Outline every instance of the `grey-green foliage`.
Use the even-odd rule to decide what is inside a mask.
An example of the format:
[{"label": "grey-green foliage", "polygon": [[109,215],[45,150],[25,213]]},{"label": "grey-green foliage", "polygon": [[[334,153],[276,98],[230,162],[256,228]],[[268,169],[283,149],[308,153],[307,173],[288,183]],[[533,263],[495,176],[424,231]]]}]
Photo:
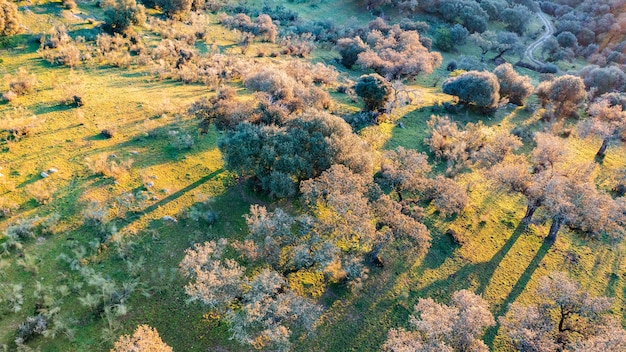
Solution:
[{"label": "grey-green foliage", "polygon": [[491,109],[496,107],[500,99],[499,91],[500,87],[497,77],[493,74],[488,72],[470,71],[456,77],[450,78],[443,82],[442,89],[444,93],[456,96],[462,101],[468,103],[473,104],[479,107]]},{"label": "grey-green foliage", "polygon": [[218,145],[228,168],[243,176],[255,177],[260,188],[274,197],[286,197],[295,195],[300,181],[318,176],[333,164],[342,164],[359,174],[371,173],[372,163],[368,145],[353,133],[349,125],[340,118],[324,112],[309,112],[287,121],[284,126],[258,126],[247,123],[240,124],[237,128],[218,141]]},{"label": "grey-green foliage", "polygon": [[0,247],[3,252],[7,253],[13,250],[20,251],[22,250],[24,241],[35,238],[36,234],[35,231],[40,218],[38,217],[31,218],[27,218],[19,220],[7,227],[4,234],[5,240]]},{"label": "grey-green foliage", "polygon": [[609,311],[611,304],[607,297],[594,297],[582,290],[579,284],[569,279],[565,273],[557,272],[540,278],[534,297],[533,303],[527,306],[517,303],[509,305],[507,314],[499,319],[503,332],[510,338],[516,350],[531,351],[623,351],[626,347],[626,331],[622,328],[620,323],[610,316]]},{"label": "grey-green foliage", "polygon": [[289,349],[291,337],[312,328],[320,313],[320,307],[310,300],[297,295],[290,289],[284,276],[277,272],[266,268],[249,276],[245,275],[246,268],[241,266],[233,259],[223,258],[227,244],[226,239],[221,239],[217,242],[208,242],[188,250],[180,266],[182,274],[192,280],[185,288],[192,301],[200,301],[223,314],[224,319],[229,323],[229,329],[234,339],[243,344],[261,348],[271,347],[276,350],[285,351]]},{"label": "grey-green foliage", "polygon": [[110,0],[105,2],[104,6],[105,26],[106,29],[112,32],[119,33],[123,33],[133,25],[140,25],[144,23],[146,18],[144,5],[137,4],[135,0]]},{"label": "grey-green foliage", "polygon": [[0,283],[0,312],[4,312],[7,311],[15,313],[21,311],[24,300],[23,291],[23,286],[20,284]]},{"label": "grey-green foliage", "polygon": [[532,13],[527,7],[523,5],[518,4],[510,8],[508,8],[501,12],[500,17],[501,21],[505,23],[507,30],[522,35],[527,31],[529,22],[532,17]]},{"label": "grey-green foliage", "polygon": [[506,63],[501,65],[500,65],[494,70],[494,74],[498,77],[500,88],[499,92],[501,97],[508,97],[509,101],[514,104],[520,106],[524,105],[525,100],[533,93],[534,88],[529,77],[518,74],[510,63]]},{"label": "grey-green foliage", "polygon": [[361,76],[355,87],[356,94],[364,100],[366,110],[371,111],[375,111],[384,107],[387,102],[391,99],[393,91],[390,83],[383,77],[377,74],[370,74]]}]

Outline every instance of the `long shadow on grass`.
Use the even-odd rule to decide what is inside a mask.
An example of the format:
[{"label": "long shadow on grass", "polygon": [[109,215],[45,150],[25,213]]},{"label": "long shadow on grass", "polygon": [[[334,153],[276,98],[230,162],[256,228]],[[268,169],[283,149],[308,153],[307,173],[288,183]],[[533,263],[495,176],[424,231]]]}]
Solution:
[{"label": "long shadow on grass", "polygon": [[480,285],[475,293],[479,294],[483,294],[485,290],[492,278],[495,271],[517,241],[521,235],[526,230],[526,226],[520,222],[512,234],[509,238],[496,254],[485,264],[484,273],[483,277],[486,279],[480,281]]},{"label": "long shadow on grass", "polygon": [[[503,316],[507,312],[509,304],[515,301],[525,289],[532,276],[541,263],[543,259],[548,253],[554,242],[546,237],[538,251],[533,259],[529,264],[507,297],[494,315],[496,317]],[[486,330],[484,341],[488,346],[492,346],[494,339],[498,332],[499,328],[499,323],[497,325]]]},{"label": "long shadow on grass", "polygon": [[[147,214],[177,199],[186,193],[198,187],[224,172],[224,169],[221,168],[209,174],[190,184],[184,188],[177,191],[173,193],[153,204],[147,207],[140,212],[144,215]],[[134,213],[127,213],[127,218],[131,219],[138,216]]]}]

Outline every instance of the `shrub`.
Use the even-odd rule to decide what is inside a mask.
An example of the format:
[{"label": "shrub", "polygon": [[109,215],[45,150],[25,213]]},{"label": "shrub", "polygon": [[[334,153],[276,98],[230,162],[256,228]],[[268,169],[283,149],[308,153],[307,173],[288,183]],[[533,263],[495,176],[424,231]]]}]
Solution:
[{"label": "shrub", "polygon": [[9,91],[14,92],[17,96],[21,96],[26,94],[32,92],[37,82],[37,77],[33,74],[29,74],[28,70],[20,66],[16,75],[15,76],[7,75],[5,77],[5,81],[7,81],[9,86]]},{"label": "shrub", "polygon": [[119,33],[125,32],[133,25],[140,25],[144,23],[146,19],[145,10],[143,5],[137,4],[135,0],[107,0],[104,5],[105,27],[108,31]]},{"label": "shrub", "polygon": [[20,26],[18,19],[18,12],[17,7],[13,1],[9,0],[0,0],[0,36],[10,36],[18,33]]},{"label": "shrub", "polygon": [[48,323],[47,318],[41,315],[37,315],[28,317],[25,321],[20,324],[17,331],[17,336],[15,342],[19,345],[23,344],[30,339],[37,335],[42,335],[46,332]]},{"label": "shrub", "polygon": [[5,217],[9,217],[19,206],[15,203],[11,201],[4,197],[0,197],[0,218]]},{"label": "shrub", "polygon": [[132,352],[136,351],[165,352],[173,352],[172,348],[162,341],[157,331],[153,328],[147,325],[139,325],[132,336],[127,335],[123,335],[115,342],[114,347],[111,351],[114,352]]},{"label": "shrub", "polygon": [[50,32],[50,37],[42,36],[41,40],[41,44],[39,52],[43,59],[54,64],[72,67],[76,66],[82,59],[80,51],[76,46],[68,34],[65,25],[56,25]]},{"label": "shrub", "polygon": [[6,112],[4,118],[0,120],[0,131],[5,131],[9,133],[8,139],[18,140],[23,137],[31,136],[35,131],[46,119],[41,119],[31,113],[23,107],[15,107],[13,110]]},{"label": "shrub", "polygon": [[125,161],[119,161],[111,160],[105,155],[103,154],[93,159],[89,158],[85,158],[86,165],[94,175],[96,175],[113,178],[113,179],[117,180],[121,178],[130,172],[133,162],[132,158]]},{"label": "shrub", "polygon": [[55,188],[53,184],[46,182],[40,181],[42,182],[36,182],[31,184],[27,186],[27,192],[38,204],[43,205],[47,204],[53,199],[53,195]]}]

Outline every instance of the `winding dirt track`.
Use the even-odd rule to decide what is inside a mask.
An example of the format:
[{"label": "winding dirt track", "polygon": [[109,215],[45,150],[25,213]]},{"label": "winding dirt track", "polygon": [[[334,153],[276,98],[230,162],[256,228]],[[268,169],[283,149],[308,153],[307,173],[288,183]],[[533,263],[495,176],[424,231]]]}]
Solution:
[{"label": "winding dirt track", "polygon": [[525,54],[529,61],[535,65],[540,66],[544,65],[544,62],[537,60],[534,56],[534,51],[539,47],[550,37],[554,34],[555,29],[552,23],[542,11],[538,8],[537,14],[544,25],[545,32],[534,42],[527,47]]}]

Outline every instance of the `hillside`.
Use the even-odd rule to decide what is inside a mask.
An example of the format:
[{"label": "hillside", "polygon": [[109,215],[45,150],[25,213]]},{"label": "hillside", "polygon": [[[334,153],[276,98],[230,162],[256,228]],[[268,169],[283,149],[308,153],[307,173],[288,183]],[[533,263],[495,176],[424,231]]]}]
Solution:
[{"label": "hillside", "polygon": [[[579,314],[572,326],[581,330],[565,339],[551,329],[545,334],[572,351],[612,329],[613,336],[626,336],[626,250],[622,238],[626,224],[626,151],[626,103],[602,103],[607,91],[624,100],[624,63],[616,59],[594,68],[615,79],[590,73],[590,56],[584,57],[582,44],[566,58],[537,47],[534,56],[549,64],[528,61],[523,52],[546,30],[536,15],[516,27],[469,0],[455,17],[447,18],[448,1],[430,1],[413,8],[410,1],[180,1],[144,2],[145,8],[134,1],[0,1],[0,5],[16,4],[20,29],[0,39],[0,186],[0,348],[9,351],[107,351],[142,324],[150,325],[173,351],[353,351],[396,350],[385,344],[393,328],[411,329],[410,317],[425,298],[450,305],[457,291],[467,290],[485,300],[492,322],[477,328],[476,339],[492,351],[520,351],[519,342],[501,325],[513,302],[524,307],[541,303],[537,289],[562,272],[590,297],[609,297],[602,310]],[[518,105],[495,67],[505,61],[511,63],[523,97]],[[497,171],[518,165],[529,187],[507,188]],[[491,1],[495,12],[537,10],[519,6],[535,2]],[[558,94],[555,82],[570,75],[580,87],[577,92]],[[444,333],[434,342],[416,333],[409,338],[459,351]],[[469,83],[452,86],[459,77],[495,84],[474,95]],[[616,40],[598,35],[605,56],[624,50]],[[615,116],[601,128],[590,124],[606,116]],[[558,219],[556,240],[547,236]],[[596,155],[605,139],[608,146],[602,157]],[[548,17],[559,27],[555,12]]]}]

